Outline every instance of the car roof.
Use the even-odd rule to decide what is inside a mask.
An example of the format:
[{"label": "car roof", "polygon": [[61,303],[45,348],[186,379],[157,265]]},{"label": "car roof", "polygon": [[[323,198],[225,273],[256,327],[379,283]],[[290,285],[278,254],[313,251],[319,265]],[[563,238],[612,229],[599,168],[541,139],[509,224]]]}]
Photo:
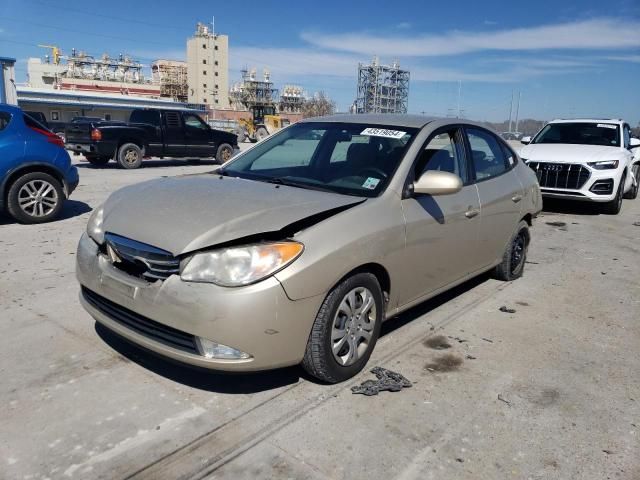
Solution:
[{"label": "car roof", "polygon": [[616,124],[627,123],[623,120],[619,119],[609,119],[599,118],[601,119],[593,118],[578,118],[574,119],[554,119],[548,123],[600,123],[604,122],[611,123],[618,123]]},{"label": "car roof", "polygon": [[16,113],[23,112],[21,108],[15,105],[5,104],[0,104],[0,109],[4,111],[13,112],[11,113]]},{"label": "car roof", "polygon": [[451,124],[462,124],[478,126],[487,129],[487,127],[469,120],[456,118],[432,117],[408,114],[335,114],[335,115],[307,118],[300,121],[303,122],[315,122],[350,123],[391,126],[398,127],[421,128],[430,123],[436,122],[442,125]]}]

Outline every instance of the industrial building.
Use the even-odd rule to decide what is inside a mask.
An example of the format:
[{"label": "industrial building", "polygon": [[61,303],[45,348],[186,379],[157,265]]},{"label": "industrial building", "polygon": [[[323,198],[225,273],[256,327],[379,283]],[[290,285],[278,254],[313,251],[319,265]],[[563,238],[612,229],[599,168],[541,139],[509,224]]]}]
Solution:
[{"label": "industrial building", "polygon": [[112,57],[105,53],[97,58],[85,52],[73,48],[69,56],[63,55],[58,47],[46,46],[52,50],[52,56],[45,56],[45,62],[38,58],[29,58],[28,63],[28,86],[35,88],[47,88],[52,89],[128,95],[156,98],[160,97],[160,87],[144,76],[142,64],[134,60],[130,56],[121,54],[116,57]]},{"label": "industrial building", "polygon": [[212,108],[229,108],[228,83],[228,36],[215,34],[207,25],[198,22],[195,34],[187,42],[187,67],[188,101],[195,104],[205,104]]},{"label": "industrial building", "polygon": [[261,107],[268,106],[273,106],[280,113],[300,114],[305,97],[302,87],[294,85],[285,85],[280,94],[271,80],[271,75],[269,69],[264,69],[262,78],[258,77],[256,68],[249,69],[245,68],[241,72],[242,81],[234,84],[231,88],[229,94],[229,101],[233,110],[241,111],[248,110],[255,106]]},{"label": "industrial building", "polygon": [[153,62],[151,67],[152,75],[152,81],[154,85],[158,85],[160,89],[160,97],[169,98],[179,102],[186,102],[188,98],[188,83],[187,62],[181,61],[159,59]]},{"label": "industrial building", "polygon": [[411,72],[401,69],[397,61],[390,65],[381,65],[375,56],[371,64],[358,64],[357,97],[354,106],[355,113],[391,113],[406,114],[408,110],[409,80]]},{"label": "industrial building", "polygon": [[17,104],[15,77],[15,66],[16,58],[0,57],[0,103]]}]

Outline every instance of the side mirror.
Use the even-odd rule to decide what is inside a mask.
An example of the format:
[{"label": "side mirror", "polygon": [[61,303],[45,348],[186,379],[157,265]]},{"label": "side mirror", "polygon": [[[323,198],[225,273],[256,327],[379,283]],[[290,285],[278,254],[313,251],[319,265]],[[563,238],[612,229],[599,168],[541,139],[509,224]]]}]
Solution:
[{"label": "side mirror", "polygon": [[633,149],[639,147],[640,145],[640,139],[635,138],[631,138],[630,141],[629,145],[629,149]]},{"label": "side mirror", "polygon": [[443,195],[451,194],[459,192],[462,188],[463,184],[461,178],[453,173],[433,170],[424,172],[418,180],[414,182],[413,189],[414,194]]},{"label": "side mirror", "polygon": [[521,143],[526,145],[531,143],[532,137],[530,136],[525,136],[520,139]]}]

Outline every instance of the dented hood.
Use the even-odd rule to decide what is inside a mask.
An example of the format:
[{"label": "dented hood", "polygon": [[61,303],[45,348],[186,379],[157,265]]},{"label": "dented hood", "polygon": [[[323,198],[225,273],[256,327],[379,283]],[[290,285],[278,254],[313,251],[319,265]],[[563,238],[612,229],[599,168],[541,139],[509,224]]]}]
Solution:
[{"label": "dented hood", "polygon": [[123,188],[111,195],[104,205],[104,231],[113,233],[163,249],[177,255],[257,234],[278,231],[293,223],[330,210],[363,202],[363,198],[300,188],[209,174],[202,174],[153,180]]}]

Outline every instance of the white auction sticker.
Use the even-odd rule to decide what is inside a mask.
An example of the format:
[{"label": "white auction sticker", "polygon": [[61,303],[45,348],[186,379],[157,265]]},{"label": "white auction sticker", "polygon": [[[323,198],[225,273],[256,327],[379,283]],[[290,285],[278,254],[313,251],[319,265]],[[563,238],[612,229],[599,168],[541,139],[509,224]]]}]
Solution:
[{"label": "white auction sticker", "polygon": [[403,137],[407,132],[380,128],[375,128],[369,127],[371,128],[367,128],[361,132],[361,135],[372,136],[376,136],[388,138],[392,138],[399,139]]},{"label": "white auction sticker", "polygon": [[361,187],[372,190],[376,188],[380,181],[381,180],[373,177],[368,177]]},{"label": "white auction sticker", "polygon": [[618,128],[617,125],[611,124],[597,124],[598,129],[599,128],[603,128],[616,129]]}]

